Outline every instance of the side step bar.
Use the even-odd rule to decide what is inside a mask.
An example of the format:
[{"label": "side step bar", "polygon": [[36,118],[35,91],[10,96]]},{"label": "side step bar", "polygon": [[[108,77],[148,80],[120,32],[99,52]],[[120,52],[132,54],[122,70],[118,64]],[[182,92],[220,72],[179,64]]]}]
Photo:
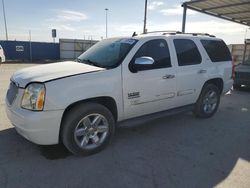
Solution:
[{"label": "side step bar", "polygon": [[150,120],[158,119],[164,117],[173,115],[183,113],[188,111],[192,111],[194,109],[194,105],[192,104],[193,105],[188,105],[181,107],[176,108],[168,110],[155,113],[138,117],[137,117],[130,119],[119,122],[118,121],[118,126],[128,126],[132,125],[141,124],[148,122]]}]

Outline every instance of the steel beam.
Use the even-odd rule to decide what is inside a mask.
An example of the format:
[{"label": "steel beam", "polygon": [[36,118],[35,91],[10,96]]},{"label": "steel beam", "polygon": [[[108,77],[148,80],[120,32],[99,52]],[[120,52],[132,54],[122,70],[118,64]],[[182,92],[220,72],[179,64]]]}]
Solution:
[{"label": "steel beam", "polygon": [[[242,24],[248,26],[250,26],[250,23],[246,23],[248,22],[234,20],[226,17],[223,17],[219,15],[215,14],[202,10],[198,9],[188,6],[186,6],[188,9],[196,11],[202,13],[212,16],[223,19],[229,21],[236,22],[234,23]],[[184,3],[183,6],[185,6]]]},{"label": "steel beam", "polygon": [[223,8],[227,8],[230,7],[243,5],[250,4],[250,2],[240,2],[242,3],[237,3],[224,5],[220,6],[214,7],[203,9],[202,8],[203,11],[212,10]]},{"label": "steel beam", "polygon": [[183,13],[182,26],[182,32],[185,33],[186,21],[187,10],[187,6],[183,5]]}]

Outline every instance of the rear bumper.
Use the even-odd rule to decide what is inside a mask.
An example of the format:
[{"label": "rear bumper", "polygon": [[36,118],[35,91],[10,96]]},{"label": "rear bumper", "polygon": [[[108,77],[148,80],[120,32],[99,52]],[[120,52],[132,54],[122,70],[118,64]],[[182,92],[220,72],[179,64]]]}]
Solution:
[{"label": "rear bumper", "polygon": [[43,145],[49,145],[58,144],[59,142],[59,133],[62,115],[63,115],[63,111],[53,111],[35,112],[19,108],[13,109],[10,107],[6,105],[6,111],[7,115],[11,122],[15,127],[18,133],[24,137],[28,140],[36,144]]},{"label": "rear bumper", "polygon": [[235,85],[243,85],[250,86],[250,78],[249,80],[243,79],[235,79],[234,82]]}]

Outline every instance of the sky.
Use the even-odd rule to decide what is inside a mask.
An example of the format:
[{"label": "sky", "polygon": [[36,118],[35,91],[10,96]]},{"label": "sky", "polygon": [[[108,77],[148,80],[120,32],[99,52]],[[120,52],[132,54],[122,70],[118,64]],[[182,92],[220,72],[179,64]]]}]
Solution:
[{"label": "sky", "polygon": [[[57,42],[59,38],[82,39],[92,39],[99,40],[106,35],[105,14],[105,8],[108,8],[108,37],[127,36],[131,36],[133,32],[142,33],[143,28],[144,10],[144,6],[145,0],[106,0],[104,1],[98,0],[13,0],[4,0],[9,38],[11,40],[29,40],[29,29],[31,32],[31,37],[33,41],[52,42],[51,29],[57,29]],[[213,17],[189,10],[188,9],[187,15],[186,32],[201,32],[215,35],[220,38],[224,39],[227,44],[232,44],[243,43],[246,35],[250,39],[250,28],[245,26]],[[148,14],[147,27],[148,31],[167,30],[172,30],[181,31],[182,19],[182,10],[181,5],[183,1],[177,0],[148,0]],[[0,40],[5,40],[5,31],[2,7],[2,3],[0,6]]]}]

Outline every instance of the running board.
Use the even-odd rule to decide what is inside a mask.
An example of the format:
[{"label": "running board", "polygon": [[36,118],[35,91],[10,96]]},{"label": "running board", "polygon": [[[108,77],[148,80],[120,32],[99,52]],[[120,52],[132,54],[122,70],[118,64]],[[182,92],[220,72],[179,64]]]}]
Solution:
[{"label": "running board", "polygon": [[158,119],[164,117],[173,115],[183,113],[188,111],[192,111],[194,109],[194,105],[187,105],[185,106],[176,108],[168,110],[155,113],[138,117],[133,118],[119,122],[118,121],[118,126],[125,126],[133,124],[133,125],[146,123],[147,121],[152,120]]}]

